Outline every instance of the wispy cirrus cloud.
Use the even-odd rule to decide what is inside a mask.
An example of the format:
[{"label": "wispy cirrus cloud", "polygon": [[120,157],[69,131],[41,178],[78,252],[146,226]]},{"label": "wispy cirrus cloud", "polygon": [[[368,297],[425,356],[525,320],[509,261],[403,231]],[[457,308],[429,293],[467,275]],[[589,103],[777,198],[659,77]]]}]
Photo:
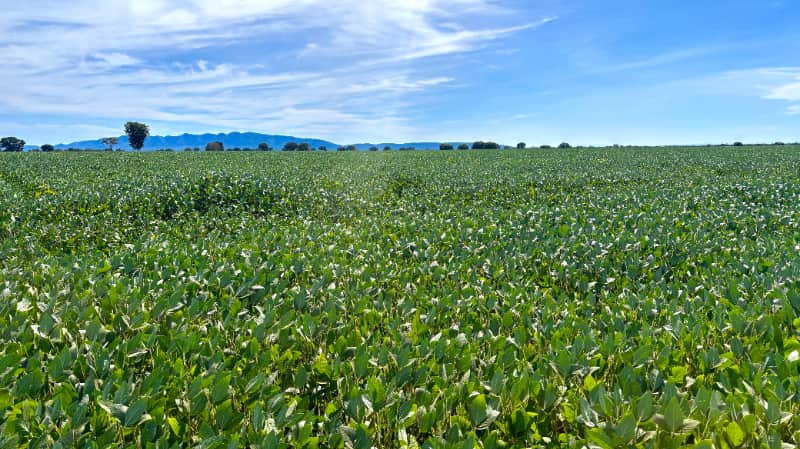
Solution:
[{"label": "wispy cirrus cloud", "polygon": [[[444,73],[423,62],[427,59],[477,51],[502,39],[546,24],[550,17],[520,23],[518,18],[492,0],[345,0],[333,2],[325,0],[187,0],[168,2],[149,0],[86,0],[67,3],[53,0],[36,0],[8,5],[0,23],[0,56],[8,63],[0,78],[0,106],[15,113],[95,119],[139,119],[217,128],[327,134],[333,138],[394,136],[407,133],[411,125],[404,110],[407,96],[448,87],[459,73]],[[487,27],[485,17],[495,17]]]},{"label": "wispy cirrus cloud", "polygon": [[732,71],[727,72],[715,78],[713,82],[728,92],[743,95],[757,96],[765,100],[771,100],[789,103],[785,111],[791,115],[800,114],[800,67],[765,67],[752,69]]}]

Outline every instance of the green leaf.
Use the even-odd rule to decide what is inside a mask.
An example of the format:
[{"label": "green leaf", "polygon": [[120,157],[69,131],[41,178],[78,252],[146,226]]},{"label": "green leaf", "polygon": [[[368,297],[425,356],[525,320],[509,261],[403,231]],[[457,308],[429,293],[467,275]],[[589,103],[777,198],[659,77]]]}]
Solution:
[{"label": "green leaf", "polygon": [[632,441],[636,437],[637,423],[635,418],[631,415],[626,415],[614,429],[619,439],[627,443]]},{"label": "green leaf", "polygon": [[179,436],[180,434],[180,427],[179,423],[177,419],[173,417],[168,417],[167,420],[169,427],[174,435]]},{"label": "green leaf", "polygon": [[45,381],[45,377],[43,373],[37,369],[37,370],[28,373],[21,377],[17,382],[15,388],[15,394],[21,397],[31,396],[39,392],[43,388]]},{"label": "green leaf", "polygon": [[653,406],[652,397],[650,393],[646,393],[640,397],[636,404],[636,411],[637,417],[639,421],[645,421],[649,419],[653,416]]},{"label": "green leaf", "polygon": [[744,443],[745,439],[745,435],[740,426],[735,422],[730,422],[725,429],[725,436],[727,441],[732,447],[736,448],[741,447]]},{"label": "green leaf", "polygon": [[118,404],[105,401],[98,401],[98,406],[120,422],[124,422],[128,409],[128,407],[122,404]]},{"label": "green leaf", "polygon": [[473,393],[468,402],[468,412],[472,423],[476,426],[481,424],[488,418],[486,397],[482,394]]},{"label": "green leaf", "polygon": [[227,400],[230,396],[229,390],[230,378],[229,376],[223,376],[218,379],[215,383],[212,390],[211,394],[212,404],[218,404]]},{"label": "green leaf", "polygon": [[584,390],[588,392],[592,392],[599,384],[590,373],[589,375],[584,378]]},{"label": "green leaf", "polygon": [[680,431],[683,425],[684,417],[680,404],[677,398],[673,397],[664,409],[662,414],[653,415],[653,421],[661,428],[671,433],[676,433]]},{"label": "green leaf", "polygon": [[616,447],[613,440],[610,436],[606,435],[603,429],[597,428],[589,428],[586,432],[586,437],[588,441],[594,444],[602,449],[615,449]]},{"label": "green leaf", "polygon": [[144,399],[140,399],[127,409],[124,418],[123,424],[127,427],[133,426],[139,422],[143,415],[146,410],[147,404],[147,400]]},{"label": "green leaf", "polygon": [[372,445],[372,441],[370,433],[368,428],[362,424],[358,424],[355,429],[355,434],[353,444],[354,449],[371,449]]}]

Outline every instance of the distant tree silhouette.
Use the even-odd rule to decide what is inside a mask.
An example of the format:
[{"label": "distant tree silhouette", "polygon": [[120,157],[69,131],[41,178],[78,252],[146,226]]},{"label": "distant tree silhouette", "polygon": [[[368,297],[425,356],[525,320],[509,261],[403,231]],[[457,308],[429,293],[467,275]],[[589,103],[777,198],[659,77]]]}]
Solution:
[{"label": "distant tree silhouette", "polygon": [[137,122],[127,122],[124,127],[126,135],[128,136],[129,143],[132,148],[138,151],[141,150],[147,137],[150,135],[150,128],[145,124]]},{"label": "distant tree silhouette", "polygon": [[102,143],[107,146],[109,151],[113,151],[113,147],[118,144],[118,138],[116,137],[106,137],[101,140]]},{"label": "distant tree silhouette", "polygon": [[4,152],[22,152],[26,143],[24,140],[13,137],[3,137],[0,141],[0,146]]},{"label": "distant tree silhouette", "polygon": [[223,142],[217,141],[213,142],[209,142],[206,146],[204,151],[211,151],[215,152],[224,151],[224,146]]}]

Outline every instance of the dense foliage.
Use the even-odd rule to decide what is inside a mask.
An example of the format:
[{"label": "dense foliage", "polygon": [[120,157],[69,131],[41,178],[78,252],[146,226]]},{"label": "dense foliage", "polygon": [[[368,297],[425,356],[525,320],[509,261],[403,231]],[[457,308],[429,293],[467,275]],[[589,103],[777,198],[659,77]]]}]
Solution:
[{"label": "dense foliage", "polygon": [[0,148],[5,152],[22,152],[26,143],[25,141],[15,137],[3,137],[0,141]]},{"label": "dense foliage", "polygon": [[778,147],[433,152],[41,153],[0,154],[0,447],[342,447],[523,448],[527,447],[778,448],[800,444],[800,318],[800,147]]},{"label": "dense foliage", "polygon": [[[138,151],[142,149],[146,139],[150,134],[149,126],[145,124],[137,122],[127,122],[123,127],[128,138],[129,144],[132,148]],[[108,145],[110,144],[103,139],[103,145]]]}]

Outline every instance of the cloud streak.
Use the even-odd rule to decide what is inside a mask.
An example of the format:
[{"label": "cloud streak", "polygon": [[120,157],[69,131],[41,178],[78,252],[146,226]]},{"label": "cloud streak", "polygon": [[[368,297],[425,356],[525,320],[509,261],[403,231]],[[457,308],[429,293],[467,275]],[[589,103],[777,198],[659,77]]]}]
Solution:
[{"label": "cloud streak", "polygon": [[800,115],[800,67],[768,67],[728,72],[721,77],[719,82],[729,86],[730,90],[741,94],[758,96],[766,100],[780,101],[790,103],[785,110],[788,115]]}]

